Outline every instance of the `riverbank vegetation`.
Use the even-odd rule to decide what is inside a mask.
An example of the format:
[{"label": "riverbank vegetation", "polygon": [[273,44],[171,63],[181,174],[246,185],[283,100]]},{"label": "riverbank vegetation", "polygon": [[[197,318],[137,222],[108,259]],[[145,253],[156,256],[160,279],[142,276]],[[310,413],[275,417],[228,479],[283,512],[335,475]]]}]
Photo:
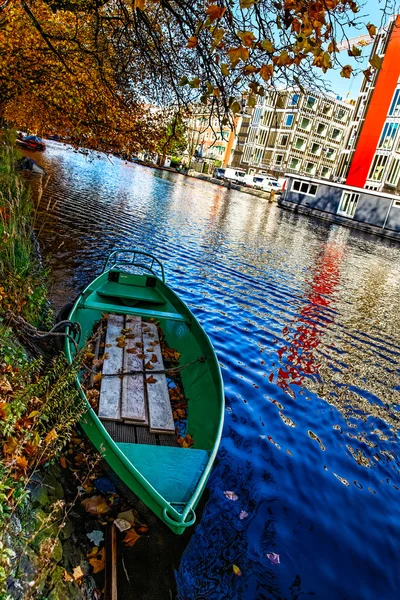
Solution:
[{"label": "riverbank vegetation", "polygon": [[[251,107],[267,92],[269,86],[293,86],[298,89],[320,90],[328,87],[321,76],[332,67],[340,68],[342,77],[351,77],[362,51],[354,45],[340,56],[338,46],[354,28],[354,36],[364,33],[373,38],[377,30],[362,10],[363,2],[352,0],[220,0],[201,2],[151,0],[41,0],[16,2],[3,0],[0,5],[0,117],[17,126],[41,133],[65,136],[74,144],[109,152],[121,151],[130,154],[142,149],[144,140],[149,151],[153,151],[175,115],[184,116],[198,101],[204,104],[223,122],[234,122],[233,115],[241,111],[244,100]],[[394,0],[381,0],[383,22],[394,11]],[[377,55],[365,71],[367,79],[382,65]]]},{"label": "riverbank vegetation", "polygon": [[[31,512],[31,495],[36,483],[43,473],[43,469],[58,457],[70,437],[77,420],[84,409],[76,390],[75,381],[78,365],[70,368],[62,355],[46,361],[40,356],[31,354],[35,350],[21,331],[15,327],[15,318],[36,327],[47,326],[51,323],[52,315],[47,302],[47,277],[38,255],[34,235],[35,210],[30,195],[17,170],[18,159],[12,134],[2,137],[0,148],[0,271],[2,275],[0,285],[0,561],[0,593],[6,594],[7,580],[14,574],[21,584],[26,574],[21,569],[21,561],[26,561],[26,552],[35,552],[35,569],[25,582],[36,598],[38,577],[45,582],[48,570],[56,565],[50,559],[59,543],[57,535],[66,520],[63,501],[48,506],[49,512],[37,522]],[[52,528],[52,535],[43,534]]]}]

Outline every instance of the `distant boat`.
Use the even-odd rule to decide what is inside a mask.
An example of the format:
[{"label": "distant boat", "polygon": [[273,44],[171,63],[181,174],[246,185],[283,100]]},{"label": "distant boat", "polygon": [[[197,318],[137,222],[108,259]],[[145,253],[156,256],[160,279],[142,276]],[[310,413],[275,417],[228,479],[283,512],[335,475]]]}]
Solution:
[{"label": "distant boat", "polygon": [[21,147],[28,150],[36,150],[45,151],[46,147],[42,139],[37,136],[31,135],[23,137],[17,137],[16,144]]},{"label": "distant boat", "polygon": [[[115,250],[108,258],[102,274],[89,284],[74,304],[68,320],[80,324],[82,334],[78,346],[82,349],[104,314],[108,316],[103,337],[98,336],[92,355],[101,356],[94,363],[99,365],[103,353],[102,373],[91,379],[101,379],[99,392],[90,391],[91,385],[83,370],[77,382],[80,393],[86,401],[88,409],[80,422],[89,438],[121,480],[175,533],[180,534],[196,520],[195,509],[207,482],[220,443],[224,411],[224,390],[219,364],[210,340],[190,310],[165,282],[163,265],[151,254],[135,250]],[[180,358],[178,367],[169,371],[163,364],[163,354]],[[68,339],[65,348],[68,361],[72,363],[76,350],[73,343]],[[98,407],[92,408],[89,399],[93,402],[93,395],[98,397]]]}]

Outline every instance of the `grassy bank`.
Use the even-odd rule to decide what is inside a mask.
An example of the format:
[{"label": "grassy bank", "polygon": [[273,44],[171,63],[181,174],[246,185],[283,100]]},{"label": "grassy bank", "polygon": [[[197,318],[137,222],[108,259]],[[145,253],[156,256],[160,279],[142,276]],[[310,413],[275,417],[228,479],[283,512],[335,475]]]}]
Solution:
[{"label": "grassy bank", "polygon": [[[32,496],[38,482],[51,464],[55,462],[71,436],[73,428],[84,408],[78,398],[74,382],[77,369],[68,366],[62,355],[49,360],[32,356],[31,347],[23,332],[14,325],[10,326],[13,317],[20,317],[33,326],[47,329],[53,318],[47,302],[47,275],[39,260],[34,236],[35,210],[28,190],[24,184],[17,167],[19,157],[12,134],[6,134],[0,141],[0,410],[0,598],[9,598],[10,582],[17,580],[25,598],[39,598],[42,590],[46,590],[46,580],[55,569],[59,534],[65,524],[68,508],[61,497],[50,499],[44,510],[32,511]],[[27,565],[26,556],[32,555],[31,564]]]}]

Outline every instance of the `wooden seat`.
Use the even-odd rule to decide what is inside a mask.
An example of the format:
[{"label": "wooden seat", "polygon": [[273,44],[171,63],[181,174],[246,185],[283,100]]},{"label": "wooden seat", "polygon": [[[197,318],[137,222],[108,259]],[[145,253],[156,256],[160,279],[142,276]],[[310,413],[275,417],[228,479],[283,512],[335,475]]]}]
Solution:
[{"label": "wooden seat", "polygon": [[[141,317],[110,314],[108,318],[105,344],[107,357],[103,362],[103,376],[101,383],[98,416],[103,421],[119,421],[138,426],[149,426],[150,433],[166,434],[170,435],[175,433],[172,410],[165,373],[151,373],[164,370],[161,348],[157,326],[152,323],[142,322]],[[128,336],[118,341],[123,335]],[[134,436],[138,439],[142,436]]]},{"label": "wooden seat", "polygon": [[140,301],[152,304],[164,304],[165,300],[162,296],[156,289],[149,287],[136,287],[108,281],[101,287],[97,290],[97,294],[102,297],[112,297],[137,301],[138,302]]}]

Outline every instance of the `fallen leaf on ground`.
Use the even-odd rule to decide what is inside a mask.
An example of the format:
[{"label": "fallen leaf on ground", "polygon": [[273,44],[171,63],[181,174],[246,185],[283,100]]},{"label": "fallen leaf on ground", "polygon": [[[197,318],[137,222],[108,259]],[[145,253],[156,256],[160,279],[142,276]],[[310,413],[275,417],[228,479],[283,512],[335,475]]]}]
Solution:
[{"label": "fallen leaf on ground", "polygon": [[280,564],[280,558],[279,554],[273,553],[268,553],[267,556],[271,563],[277,565],[275,564]]},{"label": "fallen leaf on ground", "polygon": [[84,574],[80,565],[79,565],[73,569],[73,577],[76,582],[82,578],[83,578]]},{"label": "fallen leaf on ground", "polygon": [[133,509],[129,509],[129,510],[118,513],[117,518],[125,520],[132,524],[136,523],[138,521],[138,517],[137,513]]},{"label": "fallen leaf on ground", "polygon": [[89,558],[89,562],[93,568],[93,573],[95,574],[102,571],[105,567],[105,549],[103,548],[98,554],[98,555],[91,558]]},{"label": "fallen leaf on ground", "polygon": [[230,500],[234,501],[238,500],[238,497],[235,492],[231,491],[224,491],[224,495]]},{"label": "fallen leaf on ground", "polygon": [[140,537],[140,535],[136,533],[136,532],[133,528],[128,531],[123,541],[126,546],[132,547],[137,541]]},{"label": "fallen leaf on ground", "polygon": [[61,466],[65,469],[67,466],[67,462],[65,457],[64,456],[60,458],[60,462]]},{"label": "fallen leaf on ground", "polygon": [[115,518],[114,524],[120,532],[126,531],[127,530],[131,528],[131,523],[125,519],[117,518],[116,520]]},{"label": "fallen leaf on ground", "polygon": [[16,466],[21,470],[26,470],[26,469],[28,465],[28,460],[23,456],[18,456],[16,459]]},{"label": "fallen leaf on ground", "polygon": [[102,541],[104,541],[104,535],[103,531],[99,530],[95,530],[87,534],[87,536],[91,542],[95,544],[95,546],[99,546]]},{"label": "fallen leaf on ground", "polygon": [[69,582],[73,581],[73,578],[65,569],[63,577],[64,581]]},{"label": "fallen leaf on ground", "polygon": [[103,377],[102,373],[98,373],[94,376],[93,380],[95,384],[96,383],[100,382]]},{"label": "fallen leaf on ground", "polygon": [[232,567],[233,565],[233,571],[235,575],[240,576],[242,575],[242,573],[240,569],[237,565],[233,564]]},{"label": "fallen leaf on ground", "polygon": [[86,511],[90,514],[95,515],[104,514],[109,512],[109,508],[106,502],[102,496],[96,495],[98,496],[93,496],[89,498],[82,500],[82,504]]},{"label": "fallen leaf on ground", "polygon": [[55,430],[56,429],[52,429],[46,436],[44,440],[45,444],[49,444],[50,443],[58,438],[58,435]]}]

